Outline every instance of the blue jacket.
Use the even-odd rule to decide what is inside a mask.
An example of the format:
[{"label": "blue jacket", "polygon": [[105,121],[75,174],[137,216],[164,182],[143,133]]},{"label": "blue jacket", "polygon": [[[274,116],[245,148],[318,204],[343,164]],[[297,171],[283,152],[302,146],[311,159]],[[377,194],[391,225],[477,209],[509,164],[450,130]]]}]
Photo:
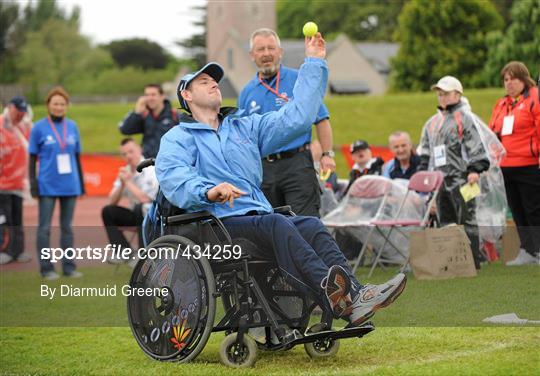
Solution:
[{"label": "blue jacket", "polygon": [[[261,158],[273,153],[276,149],[309,130],[315,120],[325,92],[328,76],[328,70],[325,60],[314,58],[307,58],[301,68],[293,92],[293,99],[278,111],[259,115],[242,116],[244,111],[237,111],[232,114],[223,116],[221,124],[217,131],[206,124],[181,120],[179,125],[173,128],[162,137],[160,148],[156,161],[156,174],[164,195],[174,205],[190,212],[204,210],[208,210],[218,217],[225,217],[245,214],[251,211],[270,214],[273,210],[260,188],[262,180],[262,167]],[[205,195],[208,190],[223,182],[231,183],[247,194],[235,200],[233,209],[226,204],[209,202]]]},{"label": "blue jacket", "polygon": [[[259,72],[255,76],[242,90],[238,99],[238,107],[245,110],[247,115],[255,113],[263,114],[272,111],[277,111],[287,102],[263,86],[259,80]],[[279,70],[280,74],[279,87],[280,94],[289,100],[294,99],[293,90],[298,74],[298,70],[289,68],[281,65]],[[273,152],[275,153],[297,148],[311,142],[311,128],[298,137],[290,140],[289,142]],[[318,123],[329,118],[329,112],[323,102],[320,107],[314,123]],[[277,75],[269,80],[265,80],[268,85],[274,88],[276,85]]]}]

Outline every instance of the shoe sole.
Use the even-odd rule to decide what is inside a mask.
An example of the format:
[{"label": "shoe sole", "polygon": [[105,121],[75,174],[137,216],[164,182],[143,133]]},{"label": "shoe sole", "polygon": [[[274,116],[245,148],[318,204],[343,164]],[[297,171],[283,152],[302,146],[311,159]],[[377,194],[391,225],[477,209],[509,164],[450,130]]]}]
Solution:
[{"label": "shoe sole", "polygon": [[391,304],[400,296],[404,289],[407,281],[406,275],[405,277],[394,292],[390,295],[389,295],[387,299],[377,305],[374,306],[372,310],[363,316],[351,323],[354,326],[359,326],[365,322],[369,319],[381,308],[387,307]]},{"label": "shoe sole", "polygon": [[341,267],[337,266],[334,266],[330,268],[325,291],[333,311],[334,316],[339,318],[347,314],[347,310],[352,310],[351,306],[352,304],[349,294],[350,293],[351,283],[348,275],[346,275]]}]

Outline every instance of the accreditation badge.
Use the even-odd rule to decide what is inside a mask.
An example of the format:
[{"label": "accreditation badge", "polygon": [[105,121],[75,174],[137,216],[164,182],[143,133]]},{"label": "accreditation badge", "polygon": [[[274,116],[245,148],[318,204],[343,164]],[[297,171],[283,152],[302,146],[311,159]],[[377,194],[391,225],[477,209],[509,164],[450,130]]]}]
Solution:
[{"label": "accreditation badge", "polygon": [[62,153],[57,155],[57,170],[59,174],[70,174],[72,171],[71,163],[70,159],[70,155],[66,153]]},{"label": "accreditation badge", "polygon": [[446,155],[446,150],[445,145],[439,145],[434,147],[434,163],[435,167],[439,167],[444,166],[447,164]]},{"label": "accreditation badge", "polygon": [[505,116],[503,120],[503,125],[501,133],[501,136],[505,136],[513,134],[514,116],[512,115],[509,116]]}]

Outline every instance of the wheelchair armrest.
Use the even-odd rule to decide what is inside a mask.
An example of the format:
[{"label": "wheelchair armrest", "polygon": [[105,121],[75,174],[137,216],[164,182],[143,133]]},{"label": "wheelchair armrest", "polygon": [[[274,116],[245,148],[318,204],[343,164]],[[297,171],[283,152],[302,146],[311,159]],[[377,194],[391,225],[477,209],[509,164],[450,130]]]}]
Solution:
[{"label": "wheelchair armrest", "polygon": [[172,224],[181,224],[194,222],[202,220],[206,220],[215,219],[212,213],[206,210],[203,211],[176,215],[167,217],[167,224],[171,225]]},{"label": "wheelchair armrest", "polygon": [[288,215],[294,215],[294,214],[290,205],[285,205],[287,206],[281,206],[273,208],[274,212],[274,213]]}]

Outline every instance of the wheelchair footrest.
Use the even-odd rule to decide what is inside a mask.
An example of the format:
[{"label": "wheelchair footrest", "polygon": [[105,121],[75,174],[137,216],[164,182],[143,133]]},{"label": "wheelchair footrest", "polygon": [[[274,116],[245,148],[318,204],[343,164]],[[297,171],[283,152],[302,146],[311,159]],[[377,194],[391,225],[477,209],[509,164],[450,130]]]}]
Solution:
[{"label": "wheelchair footrest", "polygon": [[358,327],[345,328],[338,330],[329,330],[313,333],[307,334],[302,337],[295,340],[289,344],[293,345],[308,343],[313,342],[317,340],[332,339],[349,338],[356,337],[360,338],[376,329],[371,322],[368,322],[363,325]]}]

